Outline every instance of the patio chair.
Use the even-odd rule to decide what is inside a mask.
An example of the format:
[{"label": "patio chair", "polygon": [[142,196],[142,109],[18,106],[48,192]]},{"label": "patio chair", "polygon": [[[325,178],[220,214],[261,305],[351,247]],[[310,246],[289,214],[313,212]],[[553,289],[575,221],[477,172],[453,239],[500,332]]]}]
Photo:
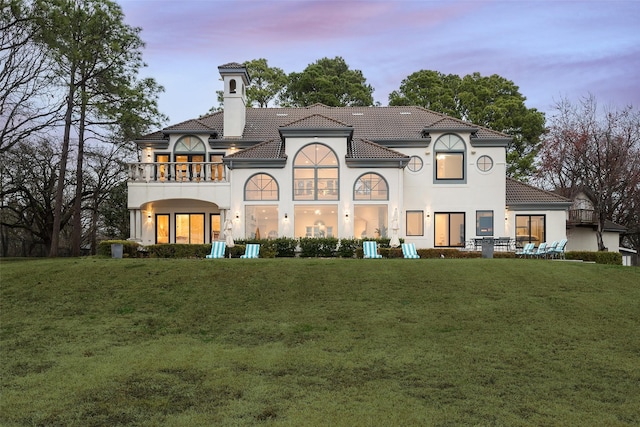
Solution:
[{"label": "patio chair", "polygon": [[414,243],[403,243],[402,246],[401,244],[402,248],[403,255],[405,259],[417,259],[421,257],[417,254],[417,251]]},{"label": "patio chair", "polygon": [[259,258],[259,256],[260,244],[247,244],[245,249],[245,253],[239,258]]},{"label": "patio chair", "polygon": [[206,258],[212,259],[217,258],[224,258],[225,255],[226,243],[225,241],[214,241],[212,244],[211,253],[208,255],[206,255]]},{"label": "patio chair", "polygon": [[564,259],[565,257],[565,248],[567,243],[567,239],[562,239],[550,254],[552,258],[559,258]]},{"label": "patio chair", "polygon": [[545,254],[542,256],[545,258],[549,257],[550,259],[552,256],[553,252],[556,248],[558,245],[558,241],[554,241],[549,245],[547,246],[545,250]]},{"label": "patio chair", "polygon": [[544,257],[546,253],[547,245],[547,243],[546,242],[542,242],[534,252],[533,250],[532,256],[537,258]]},{"label": "patio chair", "polygon": [[382,255],[377,254],[377,242],[375,241],[363,241],[363,250],[364,256],[363,256],[365,259],[370,258],[382,258]]},{"label": "patio chair", "polygon": [[534,251],[535,245],[534,243],[526,243],[523,248],[515,253],[516,257],[524,258],[528,257],[532,255]]}]

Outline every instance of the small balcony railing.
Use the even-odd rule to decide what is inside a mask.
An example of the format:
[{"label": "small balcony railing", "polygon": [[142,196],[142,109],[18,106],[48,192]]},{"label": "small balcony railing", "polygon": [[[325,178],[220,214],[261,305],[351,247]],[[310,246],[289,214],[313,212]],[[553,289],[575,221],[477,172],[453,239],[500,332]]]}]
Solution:
[{"label": "small balcony railing", "polygon": [[570,209],[569,211],[568,222],[575,225],[580,224],[592,224],[596,223],[595,211],[591,209]]},{"label": "small balcony railing", "polygon": [[130,182],[156,182],[160,183],[167,182],[227,182],[226,168],[222,162],[192,162],[188,163],[180,162],[159,162],[151,163],[138,162],[128,164],[128,178]]}]

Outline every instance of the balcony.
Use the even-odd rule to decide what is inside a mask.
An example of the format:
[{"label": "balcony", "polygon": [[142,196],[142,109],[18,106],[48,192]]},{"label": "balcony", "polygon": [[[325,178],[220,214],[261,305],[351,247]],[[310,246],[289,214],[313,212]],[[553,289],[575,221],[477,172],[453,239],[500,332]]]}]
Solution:
[{"label": "balcony", "polygon": [[157,183],[182,182],[200,183],[223,182],[227,182],[227,175],[226,170],[222,162],[193,162],[189,163],[167,162],[157,162],[153,163],[137,162],[128,164],[128,182]]},{"label": "balcony", "polygon": [[568,216],[568,223],[571,225],[591,225],[596,224],[596,217],[594,209],[569,209]]}]

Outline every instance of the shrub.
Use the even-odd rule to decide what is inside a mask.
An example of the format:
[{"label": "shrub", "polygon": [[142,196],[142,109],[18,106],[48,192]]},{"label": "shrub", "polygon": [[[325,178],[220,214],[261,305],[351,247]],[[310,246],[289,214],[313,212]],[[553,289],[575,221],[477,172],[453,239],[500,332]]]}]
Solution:
[{"label": "shrub", "polygon": [[158,244],[145,247],[151,257],[162,258],[205,258],[205,256],[211,253],[211,244]]},{"label": "shrub", "polygon": [[338,247],[336,251],[336,256],[344,258],[353,258],[356,252],[356,250],[359,244],[359,240],[354,238],[348,239],[341,239],[339,243]]},{"label": "shrub", "polygon": [[588,262],[594,262],[600,264],[622,265],[622,255],[618,252],[607,252],[585,251],[569,251],[565,253],[565,259],[572,260],[580,260]]},{"label": "shrub", "polygon": [[323,238],[317,238],[305,237],[300,239],[301,257],[333,257],[336,252],[338,244],[338,239],[333,237]]}]

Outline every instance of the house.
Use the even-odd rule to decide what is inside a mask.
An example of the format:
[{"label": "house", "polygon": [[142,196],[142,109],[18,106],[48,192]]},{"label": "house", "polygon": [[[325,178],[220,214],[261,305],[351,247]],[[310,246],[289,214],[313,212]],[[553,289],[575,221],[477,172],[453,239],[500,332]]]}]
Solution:
[{"label": "house", "polygon": [[566,237],[566,218],[570,200],[506,178],[506,148],[511,139],[507,135],[419,107],[330,107],[318,104],[303,108],[247,108],[245,90],[251,78],[243,65],[231,62],[218,68],[224,84],[224,110],[170,126],[135,141],[140,149],[140,161],[129,165],[128,200],[132,239],[146,245],[160,243],[203,244],[221,238],[221,225],[230,219],[235,239],[297,237],[377,238],[395,234],[420,248],[464,248],[472,239],[487,236],[508,236],[520,243],[559,240]]}]

